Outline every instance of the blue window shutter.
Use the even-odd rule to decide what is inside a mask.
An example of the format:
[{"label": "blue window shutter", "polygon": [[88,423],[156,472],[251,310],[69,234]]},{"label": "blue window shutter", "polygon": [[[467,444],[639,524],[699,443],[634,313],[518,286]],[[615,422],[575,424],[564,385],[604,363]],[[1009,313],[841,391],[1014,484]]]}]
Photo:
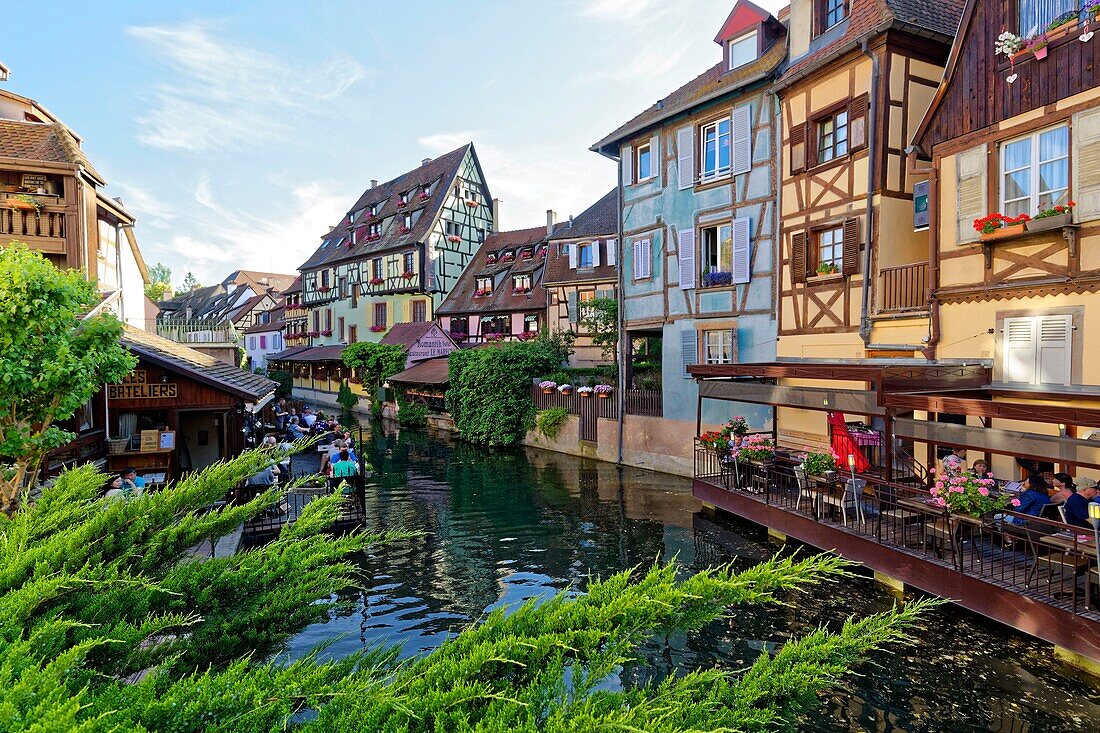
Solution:
[{"label": "blue window shutter", "polygon": [[693,329],[688,329],[681,332],[681,350],[682,376],[689,379],[693,376],[688,372],[688,368],[693,365],[697,364],[698,358],[698,333]]}]

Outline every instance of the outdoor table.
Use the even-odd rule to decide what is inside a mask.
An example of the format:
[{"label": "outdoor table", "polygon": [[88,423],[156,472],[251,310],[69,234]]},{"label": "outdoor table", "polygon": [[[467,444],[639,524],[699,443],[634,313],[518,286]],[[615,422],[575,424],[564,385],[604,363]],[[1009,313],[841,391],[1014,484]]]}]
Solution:
[{"label": "outdoor table", "polygon": [[[1038,543],[1045,545],[1063,553],[1084,552],[1085,580],[1085,602],[1087,607],[1091,601],[1091,576],[1088,570],[1089,564],[1096,559],[1097,544],[1093,533],[1086,534],[1084,528],[1073,528],[1041,536],[1037,539]],[[1075,560],[1074,565],[1078,567]]]}]

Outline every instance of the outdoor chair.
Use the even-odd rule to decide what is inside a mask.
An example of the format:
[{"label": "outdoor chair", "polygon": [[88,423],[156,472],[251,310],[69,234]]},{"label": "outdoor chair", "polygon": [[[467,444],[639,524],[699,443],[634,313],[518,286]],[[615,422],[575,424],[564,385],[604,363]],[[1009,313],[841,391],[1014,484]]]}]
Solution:
[{"label": "outdoor chair", "polygon": [[857,521],[861,524],[865,521],[864,513],[861,499],[863,490],[866,485],[866,480],[853,478],[846,481],[844,492],[839,495],[828,492],[821,492],[821,501],[823,506],[828,505],[839,508],[841,512],[843,525],[848,526],[848,508],[854,509]]},{"label": "outdoor chair", "polygon": [[796,503],[796,511],[800,511],[802,502],[805,501],[810,501],[812,511],[815,516],[819,513],[822,492],[817,488],[815,483],[808,478],[804,468],[796,465],[793,469],[798,488],[798,497]]},{"label": "outdoor chair", "polygon": [[765,465],[763,466],[754,466],[752,472],[749,483],[749,489],[750,493],[759,494],[766,494],[769,486],[769,467]]},{"label": "outdoor chair", "polygon": [[902,508],[897,502],[896,490],[892,486],[882,485],[876,491],[879,503],[879,508],[877,528],[877,538],[880,543],[883,537],[883,523],[891,528],[891,537],[896,538],[899,526],[901,531],[901,545],[908,546],[908,531],[911,526],[916,526],[919,532],[925,520],[925,515],[919,512]]}]

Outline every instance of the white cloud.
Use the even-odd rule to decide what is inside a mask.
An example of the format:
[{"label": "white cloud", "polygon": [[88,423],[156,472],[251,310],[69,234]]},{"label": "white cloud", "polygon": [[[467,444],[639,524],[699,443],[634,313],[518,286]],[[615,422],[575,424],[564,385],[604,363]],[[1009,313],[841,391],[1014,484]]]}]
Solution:
[{"label": "white cloud", "polygon": [[173,207],[150,190],[133,183],[122,181],[112,182],[112,188],[117,188],[126,209],[137,216],[141,227],[149,226],[160,229],[166,228],[173,219],[177,218]]},{"label": "white cloud", "polygon": [[342,54],[312,66],[287,60],[244,45],[239,41],[225,37],[219,25],[208,21],[193,21],[172,26],[138,26],[126,28],[127,33],[141,42],[167,69],[170,77],[154,87],[149,111],[138,120],[142,130],[138,140],[155,147],[196,152],[234,148],[264,139],[274,139],[293,127],[294,121],[312,115],[316,106],[341,95],[367,75],[360,63]]}]

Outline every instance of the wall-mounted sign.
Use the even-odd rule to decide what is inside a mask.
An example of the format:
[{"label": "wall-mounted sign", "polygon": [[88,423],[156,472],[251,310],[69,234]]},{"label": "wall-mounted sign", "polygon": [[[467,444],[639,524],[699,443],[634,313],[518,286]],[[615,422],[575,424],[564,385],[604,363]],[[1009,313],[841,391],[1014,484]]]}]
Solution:
[{"label": "wall-mounted sign", "polygon": [[140,434],[140,448],[141,452],[147,452],[156,451],[158,448],[158,443],[159,431],[155,430],[142,430]]},{"label": "wall-mounted sign", "polygon": [[175,440],[176,436],[174,431],[160,431],[158,438],[158,447],[162,450],[174,450],[175,446]]},{"label": "wall-mounted sign", "polygon": [[47,176],[43,174],[37,174],[23,173],[21,179],[21,187],[36,191],[40,188],[45,189],[48,181]]},{"label": "wall-mounted sign", "polygon": [[914,230],[918,231],[929,229],[929,181],[925,180],[914,184]]},{"label": "wall-mounted sign", "polygon": [[410,367],[415,363],[428,359],[446,356],[456,349],[454,341],[444,332],[437,325],[433,324],[420,339],[410,346],[407,358],[406,368]]},{"label": "wall-mounted sign", "polygon": [[120,384],[107,385],[107,396],[109,400],[142,399],[169,399],[178,397],[178,385],[174,383],[147,383],[147,373],[143,370],[135,370],[126,376]]}]

